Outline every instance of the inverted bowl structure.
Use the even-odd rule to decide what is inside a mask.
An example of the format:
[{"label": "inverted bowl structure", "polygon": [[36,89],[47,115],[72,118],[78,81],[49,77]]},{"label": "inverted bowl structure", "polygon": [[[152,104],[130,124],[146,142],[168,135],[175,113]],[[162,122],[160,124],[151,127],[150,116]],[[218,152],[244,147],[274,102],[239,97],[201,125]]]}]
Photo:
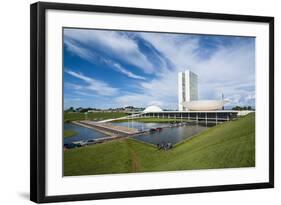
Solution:
[{"label": "inverted bowl structure", "polygon": [[150,105],[152,106],[148,106],[143,112],[145,113],[154,112],[162,112],[163,111],[159,106],[155,105]]},{"label": "inverted bowl structure", "polygon": [[189,109],[187,110],[196,111],[204,111],[217,110],[221,110],[223,107],[228,101],[226,100],[200,100],[198,101],[194,101],[184,102],[183,105]]}]

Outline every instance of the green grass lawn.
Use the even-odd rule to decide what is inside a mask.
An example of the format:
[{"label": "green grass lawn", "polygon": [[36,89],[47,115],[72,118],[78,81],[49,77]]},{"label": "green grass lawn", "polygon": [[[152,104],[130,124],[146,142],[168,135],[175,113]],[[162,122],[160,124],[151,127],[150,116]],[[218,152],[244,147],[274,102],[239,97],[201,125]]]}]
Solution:
[{"label": "green grass lawn", "polygon": [[194,137],[179,144],[172,149],[168,151],[157,150],[154,146],[137,141],[133,139],[126,139],[118,140],[86,147],[71,149],[64,152],[64,176],[79,175],[85,175],[134,172],[169,171],[178,170],[206,169],[219,168],[250,167],[255,166],[255,115],[253,113],[234,121],[226,122],[206,130]]},{"label": "green grass lawn", "polygon": [[[152,123],[162,123],[177,122],[187,122],[190,120],[184,119],[176,119],[170,118],[172,119],[166,118],[134,118],[133,121],[137,122]],[[127,119],[123,120],[116,120],[112,122],[126,122],[129,120]]]},{"label": "green grass lawn", "polygon": [[64,122],[66,122],[78,120],[83,120],[87,119],[92,120],[102,120],[106,119],[117,118],[122,117],[127,115],[126,113],[122,112],[91,112],[85,115],[85,113],[75,112],[65,112],[64,115]]},{"label": "green grass lawn", "polygon": [[79,134],[74,130],[64,130],[64,137],[71,137],[77,134]]}]

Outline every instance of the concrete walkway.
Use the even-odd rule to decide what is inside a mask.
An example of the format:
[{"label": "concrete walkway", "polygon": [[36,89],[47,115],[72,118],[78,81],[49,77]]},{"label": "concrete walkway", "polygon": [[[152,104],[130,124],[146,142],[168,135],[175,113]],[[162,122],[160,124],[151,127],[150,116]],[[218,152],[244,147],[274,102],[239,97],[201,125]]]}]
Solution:
[{"label": "concrete walkway", "polygon": [[89,128],[103,130],[110,133],[116,134],[129,135],[133,135],[139,133],[138,129],[132,128],[121,126],[113,125],[109,123],[96,122],[87,120],[83,120],[85,121],[81,121],[75,122],[75,124]]},{"label": "concrete walkway", "polygon": [[108,119],[100,121],[96,122],[98,123],[103,123],[110,122],[118,120],[132,119],[132,118],[140,116],[142,114],[135,114],[131,115],[118,118]]}]

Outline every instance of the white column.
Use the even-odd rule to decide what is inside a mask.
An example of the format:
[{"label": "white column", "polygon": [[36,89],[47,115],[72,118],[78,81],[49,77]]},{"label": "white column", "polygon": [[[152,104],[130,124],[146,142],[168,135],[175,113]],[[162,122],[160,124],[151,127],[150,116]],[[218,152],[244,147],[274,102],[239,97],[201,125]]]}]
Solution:
[{"label": "white column", "polygon": [[216,113],[216,126],[217,124],[217,111]]}]

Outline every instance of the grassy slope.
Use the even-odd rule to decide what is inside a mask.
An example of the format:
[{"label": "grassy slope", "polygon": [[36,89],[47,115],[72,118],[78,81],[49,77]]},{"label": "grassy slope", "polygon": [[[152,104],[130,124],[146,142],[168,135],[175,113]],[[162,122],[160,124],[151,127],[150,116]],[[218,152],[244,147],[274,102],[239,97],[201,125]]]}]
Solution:
[{"label": "grassy slope", "polygon": [[154,147],[137,141],[132,139],[113,141],[102,144],[69,150],[65,151],[64,168],[65,166],[65,175],[83,175],[113,173],[128,172],[153,171],[184,170],[193,169],[221,168],[236,167],[248,167],[255,166],[255,117],[253,113],[236,121],[227,122],[211,128],[201,133],[197,136],[178,145],[170,151],[159,151]]},{"label": "grassy slope", "polygon": [[85,115],[85,113],[81,113],[77,112],[78,113],[71,112],[73,113],[66,113],[65,111],[64,116],[64,122],[78,120],[85,120],[85,116],[87,116],[87,119],[92,120],[101,120],[115,118],[126,116],[128,114],[121,112],[92,112]]}]

